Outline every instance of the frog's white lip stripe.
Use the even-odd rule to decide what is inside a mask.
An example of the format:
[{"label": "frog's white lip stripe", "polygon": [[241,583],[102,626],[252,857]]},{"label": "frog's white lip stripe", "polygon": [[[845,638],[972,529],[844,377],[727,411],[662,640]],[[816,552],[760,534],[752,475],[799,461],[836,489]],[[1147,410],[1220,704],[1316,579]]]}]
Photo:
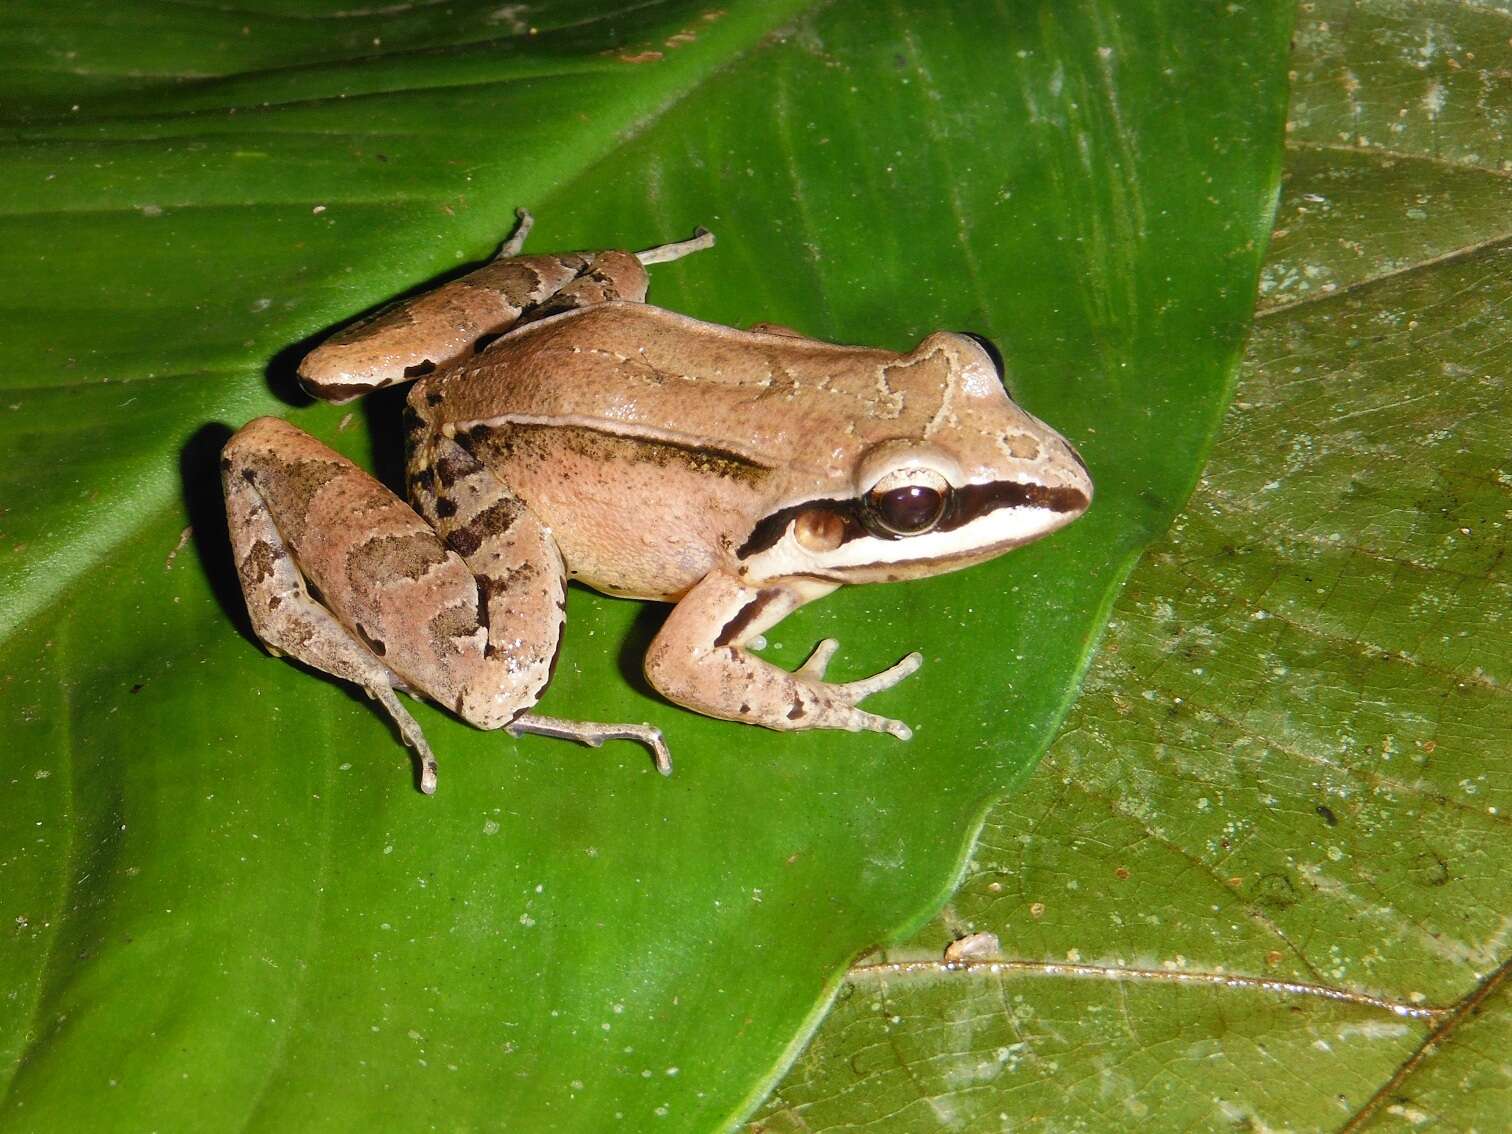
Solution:
[{"label": "frog's white lip stripe", "polygon": [[810,576],[837,583],[852,581],[858,573],[912,565],[943,570],[992,557],[1032,541],[1070,523],[1080,512],[1026,506],[992,511],[967,524],[950,531],[941,530],[894,541],[860,537],[829,551],[809,551],[792,539],[782,538],[773,546],[747,560],[747,568],[755,577]]},{"label": "frog's white lip stripe", "polygon": [[966,555],[977,557],[1011,549],[1034,540],[1069,523],[1080,513],[1033,506],[996,509],[952,530],[939,529],[895,542],[858,539],[825,553],[809,553],[798,547],[786,552],[787,556],[827,570],[884,567],[893,563],[948,562]]},{"label": "frog's white lip stripe", "polygon": [[1033,507],[1000,508],[948,532],[941,528],[897,541],[853,540],[827,552],[808,552],[795,543],[785,543],[773,550],[773,558],[761,566],[768,571],[782,558],[782,570],[833,572],[848,572],[897,564],[949,564],[962,558],[979,559],[1029,543],[1077,519],[1078,513]]}]

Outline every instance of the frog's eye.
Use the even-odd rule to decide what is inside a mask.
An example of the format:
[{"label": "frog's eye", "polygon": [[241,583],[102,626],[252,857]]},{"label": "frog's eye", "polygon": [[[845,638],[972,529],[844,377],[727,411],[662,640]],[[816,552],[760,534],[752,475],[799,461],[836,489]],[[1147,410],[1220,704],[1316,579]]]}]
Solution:
[{"label": "frog's eye", "polygon": [[997,347],[991,340],[980,334],[968,331],[958,332],[975,342],[991,359],[1000,380],[1006,381],[1005,372],[1005,364],[1001,353]]},{"label": "frog's eye", "polygon": [[886,538],[917,535],[933,529],[944,515],[951,490],[948,482],[938,472],[927,468],[911,467],[892,471],[881,478],[866,494],[862,517],[873,532]]}]

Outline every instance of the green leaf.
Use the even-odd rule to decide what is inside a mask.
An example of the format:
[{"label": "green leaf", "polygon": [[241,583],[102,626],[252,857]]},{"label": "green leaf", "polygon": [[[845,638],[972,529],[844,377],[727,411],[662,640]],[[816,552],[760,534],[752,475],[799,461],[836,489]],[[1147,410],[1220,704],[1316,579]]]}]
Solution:
[{"label": "green leaf", "polygon": [[[1508,223],[1508,15],[1468,5],[1317,4],[1298,28],[1286,187],[1263,280],[1263,305],[1216,452],[1186,512],[1132,573],[1084,692],[1036,777],[991,812],[961,889],[943,916],[911,941],[852,971],[837,1007],[757,1123],[765,1131],[988,1129],[1034,1121],[1047,1130],[1278,1128],[1292,1130],[1502,1129],[1512,1108],[1505,1054],[1512,1039],[1507,910],[1512,902],[1509,775],[1512,580],[1508,575],[1512,227]],[[1005,962],[945,969],[944,943],[966,931],[996,933]]]},{"label": "green leaf", "polygon": [[[0,195],[0,326],[14,364],[2,380],[0,699],[14,735],[0,853],[0,1129],[319,1128],[710,1129],[745,1113],[811,1030],[852,958],[921,924],[953,886],[983,808],[1027,773],[1065,710],[1119,579],[1188,492],[1229,392],[1277,185],[1289,15],[1281,4],[1044,4],[1034,7],[761,4],[505,5],[489,2],[360,11],[267,3],[233,10],[148,2],[89,10],[16,3],[2,13],[7,169]],[[920,647],[924,671],[876,705],[913,723],[916,738],[769,733],[683,713],[649,694],[637,671],[660,610],[574,591],[561,667],[543,711],[662,725],[679,764],[667,781],[628,743],[589,752],[561,742],[479,733],[424,705],[415,709],[443,763],[435,799],[414,792],[409,759],[383,720],[351,690],[265,655],[250,634],[227,554],[214,457],[232,425],[277,410],[393,476],[397,399],[377,396],[356,411],[289,407],[291,363],[330,325],[491,252],[520,204],[537,212],[536,249],[651,244],[708,223],[719,248],[654,272],[655,301],[721,323],[773,320],[822,337],[904,349],[935,328],[971,327],[998,339],[1020,398],[1076,442],[1099,480],[1094,511],[1056,538],[959,576],[841,592],[780,626],[766,656],[790,666],[822,635],[842,640],[838,677],[862,675]]]}]

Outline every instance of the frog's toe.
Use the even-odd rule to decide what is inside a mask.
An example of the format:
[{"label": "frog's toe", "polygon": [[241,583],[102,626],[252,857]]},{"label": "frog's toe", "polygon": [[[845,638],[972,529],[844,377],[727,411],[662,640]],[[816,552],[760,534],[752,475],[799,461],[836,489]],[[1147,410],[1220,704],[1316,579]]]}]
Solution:
[{"label": "frog's toe", "polygon": [[923,660],[921,652],[913,651],[892,666],[869,677],[840,685],[846,696],[854,702],[858,702],[868,696],[895,686],[919,669]]},{"label": "frog's toe", "polygon": [[642,265],[649,265],[674,261],[697,251],[714,247],[716,237],[706,228],[698,225],[692,237],[686,240],[664,244],[633,253]]},{"label": "frog's toe", "polygon": [[[834,684],[834,688],[853,704],[872,694],[892,687],[918,670],[922,664],[922,654],[915,650],[887,669],[868,677],[854,681]],[[795,676],[817,682],[823,681],[828,665],[839,648],[836,639],[828,638],[818,643],[809,657],[795,672]]]},{"label": "frog's toe", "polygon": [[507,258],[519,255],[522,250],[526,239],[534,223],[534,218],[528,210],[522,207],[517,207],[515,211],[517,222],[513,231],[501,247],[498,258]]},{"label": "frog's toe", "polygon": [[610,734],[613,738],[631,740],[642,744],[651,751],[657,771],[664,776],[670,776],[673,769],[669,750],[659,729],[649,725],[639,725],[625,724],[612,726],[616,731]]},{"label": "frog's toe", "polygon": [[673,770],[670,753],[659,730],[653,728],[649,730],[648,734],[643,741],[651,748],[658,772],[664,776],[670,776]]},{"label": "frog's toe", "polygon": [[796,676],[809,678],[815,681],[822,681],[830,661],[840,646],[836,639],[827,638],[817,644],[809,657],[795,672]]},{"label": "frog's toe", "polygon": [[893,687],[918,670],[922,663],[922,655],[915,650],[890,667],[868,677],[845,683],[826,683],[823,679],[828,665],[839,647],[836,639],[825,639],[818,643],[810,656],[794,674],[815,692],[826,709],[821,715],[833,722],[819,727],[839,727],[851,730],[884,732],[905,740],[911,738],[912,730],[904,723],[860,710],[857,706],[866,697]]},{"label": "frog's toe", "polygon": [[420,763],[420,789],[423,794],[432,795],[436,792],[438,766],[437,761],[419,725],[395,697],[392,687],[375,683],[365,688],[369,696],[377,700],[389,714],[398,729],[405,744],[414,751]]},{"label": "frog's toe", "polygon": [[903,721],[887,718],[858,710],[853,718],[854,731],[862,730],[886,733],[902,740],[910,740],[913,734],[912,729]]},{"label": "frog's toe", "polygon": [[667,777],[672,771],[671,757],[660,730],[648,724],[608,723],[567,720],[530,713],[526,713],[505,727],[505,731],[514,736],[530,733],[574,740],[595,748],[600,747],[605,740],[616,739],[631,740],[642,744],[650,750],[659,773]]}]

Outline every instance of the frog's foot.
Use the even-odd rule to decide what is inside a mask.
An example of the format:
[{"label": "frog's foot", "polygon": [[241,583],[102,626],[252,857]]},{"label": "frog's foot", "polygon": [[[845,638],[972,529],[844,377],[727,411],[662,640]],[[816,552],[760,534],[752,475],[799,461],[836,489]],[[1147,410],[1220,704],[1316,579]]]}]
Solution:
[{"label": "frog's foot", "polygon": [[838,717],[833,723],[829,720],[824,721],[825,727],[838,727],[853,731],[874,731],[885,732],[903,740],[911,739],[912,731],[904,722],[865,712],[856,707],[861,700],[873,694],[893,687],[918,670],[922,663],[922,655],[917,651],[912,652],[890,667],[869,677],[845,683],[828,683],[823,680],[828,665],[839,647],[835,638],[820,641],[808,659],[792,674],[816,693],[824,704],[824,717]]},{"label": "frog's foot", "polygon": [[610,723],[575,721],[529,713],[525,713],[504,729],[513,736],[528,733],[578,741],[592,747],[600,747],[605,740],[616,739],[632,740],[643,744],[652,752],[657,769],[664,777],[672,773],[670,754],[659,729],[646,724]]},{"label": "frog's foot", "polygon": [[634,253],[637,260],[643,265],[648,265],[673,261],[682,258],[695,252],[713,247],[715,243],[715,236],[707,229],[699,225],[690,239],[660,245]]},{"label": "frog's foot", "polygon": [[531,213],[523,208],[516,208],[517,224],[511,234],[501,247],[497,258],[502,259],[518,256],[521,252],[526,239],[533,226],[534,219]]},{"label": "frog's foot", "polygon": [[390,685],[368,685],[365,690],[386,710],[398,729],[405,744],[415,752],[420,762],[420,789],[425,795],[435,794],[437,782],[437,762],[419,725],[398,700]]}]

